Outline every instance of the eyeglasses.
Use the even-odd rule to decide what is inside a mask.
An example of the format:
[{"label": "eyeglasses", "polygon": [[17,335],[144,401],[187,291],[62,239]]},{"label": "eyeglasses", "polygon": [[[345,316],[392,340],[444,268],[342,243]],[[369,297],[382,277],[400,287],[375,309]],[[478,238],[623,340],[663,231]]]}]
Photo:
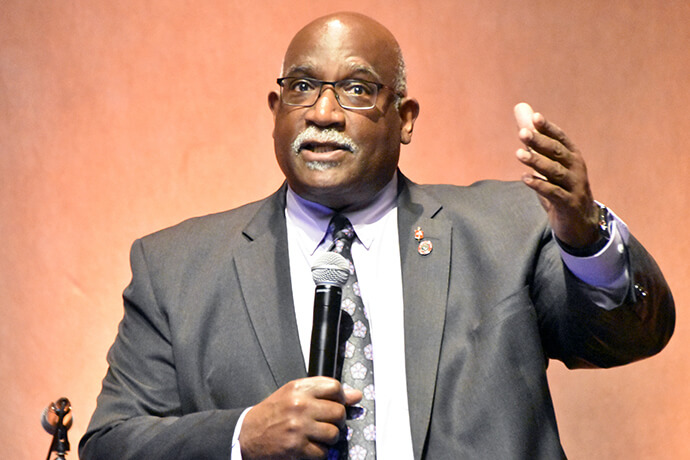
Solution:
[{"label": "eyeglasses", "polygon": [[281,99],[284,104],[292,106],[309,107],[313,106],[321,95],[324,85],[329,85],[333,87],[336,99],[342,108],[355,110],[372,109],[375,105],[379,91],[384,88],[394,91],[392,89],[380,83],[357,79],[347,79],[336,81],[324,81],[306,77],[283,77],[276,80],[281,89]]}]

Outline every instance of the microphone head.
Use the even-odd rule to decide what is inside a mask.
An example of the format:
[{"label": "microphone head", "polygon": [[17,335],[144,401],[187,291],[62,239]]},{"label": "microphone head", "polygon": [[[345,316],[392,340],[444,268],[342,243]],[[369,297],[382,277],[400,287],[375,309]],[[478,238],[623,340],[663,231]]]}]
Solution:
[{"label": "microphone head", "polygon": [[58,425],[60,421],[60,417],[62,416],[62,424],[68,431],[74,421],[71,412],[71,405],[68,399],[63,397],[47,406],[43,411],[41,417],[41,424],[45,431],[51,434],[55,434]]},{"label": "microphone head", "polygon": [[312,267],[312,277],[316,285],[327,284],[343,287],[349,278],[350,272],[350,263],[340,254],[333,252],[325,252],[318,257]]}]

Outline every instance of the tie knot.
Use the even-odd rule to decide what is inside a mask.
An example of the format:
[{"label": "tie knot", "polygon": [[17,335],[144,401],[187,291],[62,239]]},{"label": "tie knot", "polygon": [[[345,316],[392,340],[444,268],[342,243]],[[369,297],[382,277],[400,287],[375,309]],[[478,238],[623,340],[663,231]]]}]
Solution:
[{"label": "tie knot", "polygon": [[354,238],[355,233],[353,228],[350,222],[346,217],[341,214],[335,214],[331,220],[329,226],[329,231],[333,236],[333,241],[341,240],[345,240],[351,243]]}]

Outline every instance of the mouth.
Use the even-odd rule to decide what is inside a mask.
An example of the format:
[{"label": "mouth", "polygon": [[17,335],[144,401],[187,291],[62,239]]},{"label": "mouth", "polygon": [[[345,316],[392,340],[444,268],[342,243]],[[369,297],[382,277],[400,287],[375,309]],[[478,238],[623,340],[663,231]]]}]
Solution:
[{"label": "mouth", "polygon": [[314,126],[309,126],[297,135],[292,144],[292,150],[295,155],[301,156],[308,165],[321,163],[323,164],[336,165],[345,159],[347,155],[356,154],[358,150],[358,146],[350,137],[343,133],[334,129],[320,129]]},{"label": "mouth", "polygon": [[307,141],[299,145],[296,154],[301,156],[308,168],[315,171],[325,171],[337,167],[341,162],[345,156],[353,152],[352,148],[346,145],[328,142],[319,142]]},{"label": "mouth", "polygon": [[307,152],[320,155],[325,155],[334,154],[338,152],[347,152],[352,153],[353,149],[348,145],[336,143],[311,141],[307,141],[300,144],[298,148],[298,153],[302,153]]}]

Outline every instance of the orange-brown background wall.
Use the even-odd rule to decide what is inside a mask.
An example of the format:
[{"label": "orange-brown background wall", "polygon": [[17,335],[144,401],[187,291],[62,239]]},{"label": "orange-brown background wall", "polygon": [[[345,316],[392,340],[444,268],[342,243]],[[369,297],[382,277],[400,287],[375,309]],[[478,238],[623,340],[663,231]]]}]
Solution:
[{"label": "orange-brown background wall", "polygon": [[[105,356],[122,314],[120,293],[129,280],[128,249],[134,238],[189,217],[233,207],[273,192],[283,180],[272,155],[271,120],[265,97],[275,84],[284,48],[295,31],[313,17],[343,8],[343,1],[67,1],[4,0],[0,6],[0,423],[0,444],[4,458],[33,459],[44,457],[50,440],[38,425],[42,407],[62,395],[71,398],[76,421],[70,433],[74,451],[90,417],[105,369]],[[565,128],[585,153],[596,197],[614,209],[658,260],[674,292],[679,313],[675,337],[658,357],[622,368],[603,371],[570,371],[553,362],[549,374],[565,449],[572,459],[690,459],[690,333],[686,307],[690,300],[689,263],[690,147],[690,4],[686,1],[595,1],[540,0],[422,1],[350,1],[346,8],[368,13],[389,27],[398,38],[407,58],[410,91],[422,105],[413,143],[403,149],[402,170],[416,181],[466,184],[481,178],[517,179],[523,170],[513,157],[518,144],[511,106],[523,99]]]}]

